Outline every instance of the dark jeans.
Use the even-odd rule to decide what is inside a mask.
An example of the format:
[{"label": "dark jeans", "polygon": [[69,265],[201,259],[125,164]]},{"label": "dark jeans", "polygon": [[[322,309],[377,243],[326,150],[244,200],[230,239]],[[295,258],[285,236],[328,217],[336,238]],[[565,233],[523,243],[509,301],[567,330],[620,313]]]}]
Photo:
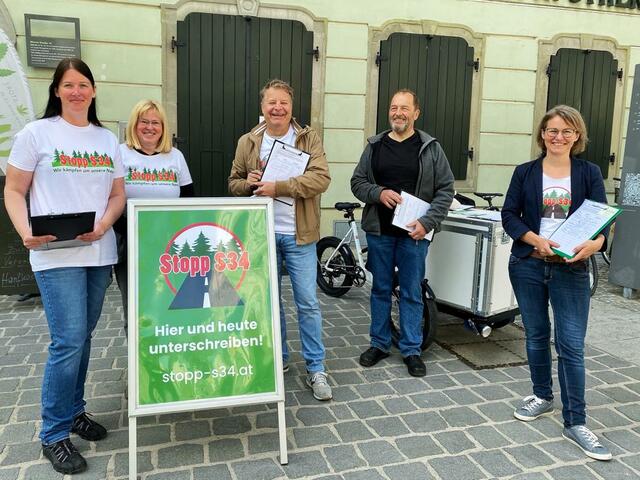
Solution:
[{"label": "dark jeans", "polygon": [[127,254],[127,238],[116,233],[118,256],[118,261],[113,268],[117,284],[119,288],[121,295],[123,310],[124,329],[126,337],[128,337],[128,277]]},{"label": "dark jeans", "polygon": [[549,302],[553,310],[555,348],[558,355],[558,376],[563,407],[562,411],[565,426],[584,425],[586,420],[585,415],[585,385],[584,344],[589,313],[590,297],[588,266],[586,261],[570,264],[550,263],[532,257],[520,258],[511,256],[509,264],[509,274],[521,313],[526,333],[526,347],[534,394],[540,398],[548,400],[553,399],[551,366]]},{"label": "dark jeans", "polygon": [[386,352],[391,348],[391,329],[389,320],[391,314],[393,281],[394,271],[397,266],[400,291],[399,311],[401,335],[398,347],[403,357],[421,354],[423,307],[421,283],[425,274],[425,262],[429,244],[428,240],[415,241],[408,236],[401,237],[367,234],[368,255],[367,260],[367,269],[373,274],[373,281],[370,300],[371,318],[370,337],[372,346]]}]

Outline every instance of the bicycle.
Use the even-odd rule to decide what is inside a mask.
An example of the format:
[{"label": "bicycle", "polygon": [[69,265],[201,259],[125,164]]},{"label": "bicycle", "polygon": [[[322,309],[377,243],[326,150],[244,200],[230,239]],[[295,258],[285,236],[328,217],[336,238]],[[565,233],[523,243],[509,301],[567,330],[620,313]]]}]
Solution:
[{"label": "bicycle", "polygon": [[[337,298],[343,296],[353,287],[363,287],[372,278],[366,270],[364,256],[367,252],[367,247],[362,247],[354,214],[354,210],[361,207],[360,203],[339,202],[334,205],[335,210],[344,212],[344,217],[348,222],[349,228],[342,239],[334,236],[322,237],[317,244],[317,285],[325,294]],[[428,280],[424,279],[421,283],[424,307],[423,312],[423,340],[420,348],[425,351],[434,340],[437,326],[437,318],[438,312],[434,293],[428,284]],[[397,346],[400,337],[399,312],[400,289],[397,275],[393,275],[392,308],[390,319],[393,345]],[[350,246],[352,240],[355,245],[355,256]]]},{"label": "bicycle", "polygon": [[[595,255],[591,255],[588,261],[590,284],[590,296],[594,295],[599,283],[599,274],[598,267]],[[490,193],[474,192],[474,194],[488,203],[486,210],[499,211],[500,209],[492,204],[493,199],[497,197],[502,197],[503,193]],[[607,252],[602,252],[602,255],[608,265],[610,262],[605,254]]]}]

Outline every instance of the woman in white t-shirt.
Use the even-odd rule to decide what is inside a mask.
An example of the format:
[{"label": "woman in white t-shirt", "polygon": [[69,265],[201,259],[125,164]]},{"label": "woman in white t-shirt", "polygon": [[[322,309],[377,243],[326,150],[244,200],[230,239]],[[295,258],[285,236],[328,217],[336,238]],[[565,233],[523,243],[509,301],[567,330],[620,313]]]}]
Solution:
[{"label": "woman in white t-shirt", "polygon": [[[193,183],[183,154],[171,145],[171,136],[167,128],[166,114],[160,103],[153,100],[142,100],[134,106],[130,115],[126,131],[126,143],[120,145],[120,153],[123,164],[126,198],[173,198],[194,196]],[[113,225],[116,232],[118,251],[118,262],[114,268],[116,278],[122,297],[125,334],[128,330],[127,263],[127,229],[126,216],[124,215]]]},{"label": "woman in white t-shirt", "polygon": [[[105,428],[87,416],[85,412],[84,388],[91,346],[91,336],[100,316],[106,290],[111,281],[111,267],[117,261],[115,238],[112,225],[121,214],[125,203],[123,173],[119,155],[117,138],[101,124],[97,117],[95,102],[96,91],[94,79],[88,66],[79,59],[64,59],[58,65],[49,88],[49,98],[43,118],[27,125],[17,134],[8,162],[5,191],[5,205],[15,228],[30,252],[30,261],[40,292],[48,324],[51,341],[42,386],[42,427],[40,435],[44,456],[50,460],[55,470],[67,474],[79,473],[87,468],[87,463],[68,438],[71,432],[88,441],[100,440],[108,436]],[[75,237],[86,245],[56,249],[53,235],[33,236],[30,224],[26,200],[27,191],[30,196],[30,212],[32,216],[95,211],[94,230]]]}]

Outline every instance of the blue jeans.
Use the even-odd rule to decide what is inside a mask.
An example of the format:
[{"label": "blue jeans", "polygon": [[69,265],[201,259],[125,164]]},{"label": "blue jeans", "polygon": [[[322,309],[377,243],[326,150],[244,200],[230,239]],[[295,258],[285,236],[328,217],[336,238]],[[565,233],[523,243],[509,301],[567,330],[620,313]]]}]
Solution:
[{"label": "blue jeans", "polygon": [[394,270],[397,266],[400,291],[399,311],[401,335],[398,347],[403,357],[421,354],[423,306],[421,283],[425,274],[425,262],[429,244],[428,240],[417,241],[407,237],[367,234],[368,255],[367,260],[367,269],[373,274],[373,282],[370,299],[371,321],[370,334],[372,346],[386,352],[391,349],[391,332],[390,321]]},{"label": "blue jeans", "polygon": [[[306,363],[306,368],[309,373],[313,373],[325,370],[323,363],[325,356],[325,350],[322,340],[322,318],[316,290],[317,260],[316,246],[315,242],[304,245],[296,245],[295,235],[276,234],[276,247],[279,289],[281,290],[283,260],[290,277],[297,313],[302,355]],[[289,353],[286,341],[286,324],[282,298],[280,294],[280,321],[283,361],[288,361]]]},{"label": "blue jeans", "polygon": [[73,418],[85,410],[84,387],[90,355],[91,336],[100,316],[106,290],[111,281],[111,265],[96,267],[78,267],[56,268],[34,273],[40,292],[48,324],[51,341],[42,386],[42,428],[40,434],[41,442],[46,445],[68,438]]},{"label": "blue jeans", "polygon": [[510,279],[517,299],[526,333],[526,347],[534,394],[538,397],[547,400],[552,400],[552,361],[550,347],[550,321],[548,307],[550,302],[554,315],[554,336],[555,348],[558,355],[558,376],[563,407],[562,412],[565,426],[584,425],[586,421],[585,408],[585,386],[584,343],[586,334],[590,300],[589,276],[587,262],[579,262],[572,264],[548,263],[532,257],[520,258],[511,255],[509,266]]}]

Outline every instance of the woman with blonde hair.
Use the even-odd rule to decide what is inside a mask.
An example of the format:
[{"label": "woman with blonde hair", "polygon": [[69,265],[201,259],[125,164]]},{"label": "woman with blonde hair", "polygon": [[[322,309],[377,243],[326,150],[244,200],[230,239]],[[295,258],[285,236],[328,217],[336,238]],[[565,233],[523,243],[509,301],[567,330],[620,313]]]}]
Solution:
[{"label": "woman with blonde hair", "polygon": [[552,248],[559,245],[549,239],[551,233],[587,199],[606,203],[604,183],[599,167],[575,156],[584,151],[588,140],[585,123],[580,113],[572,107],[561,104],[548,111],[542,119],[536,132],[536,140],[542,152],[538,158],[518,166],[514,171],[502,211],[503,226],[514,241],[509,262],[509,274],[521,313],[526,335],[526,347],[533,391],[514,412],[515,418],[527,422],[553,413],[551,335],[549,303],[553,310],[555,348],[558,355],[558,379],[560,387],[564,425],[563,436],[583,450],[586,455],[597,460],[610,460],[611,454],[594,433],[586,427],[584,344],[589,313],[590,295],[588,260],[593,253],[606,250],[606,231],[576,247],[574,258],[565,259],[555,254]]},{"label": "woman with blonde hair", "polygon": [[[141,100],[132,108],[126,131],[126,142],[120,145],[120,153],[124,169],[125,194],[127,198],[167,198],[192,197],[194,193],[191,176],[183,154],[177,149],[172,147],[170,134],[167,128],[166,114],[160,103],[154,100]],[[124,214],[114,225],[118,242],[118,262],[114,268],[116,278],[122,297],[125,334],[128,330],[127,265],[127,229],[126,218]]]}]

